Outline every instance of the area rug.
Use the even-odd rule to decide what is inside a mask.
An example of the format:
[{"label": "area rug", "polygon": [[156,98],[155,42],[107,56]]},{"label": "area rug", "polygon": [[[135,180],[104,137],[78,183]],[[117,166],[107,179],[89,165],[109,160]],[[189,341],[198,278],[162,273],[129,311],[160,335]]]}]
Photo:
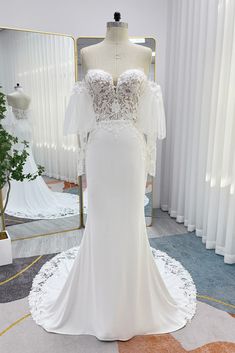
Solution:
[{"label": "area rug", "polygon": [[0,352],[9,353],[40,353],[44,352],[57,353],[67,352],[74,353],[153,353],[181,353],[185,352],[198,353],[235,353],[235,301],[234,297],[235,289],[235,266],[223,264],[223,257],[205,249],[200,239],[193,233],[150,239],[150,245],[167,253],[182,263],[191,274],[197,287],[198,295],[197,312],[191,323],[187,324],[184,328],[169,334],[136,336],[125,342],[118,341],[108,342],[101,342],[95,336],[83,335],[78,336],[49,333],[39,326],[35,324],[29,312],[27,297],[31,286],[32,280],[43,264],[56,254],[37,256],[29,258],[15,259],[12,265],[2,266],[0,272]]}]

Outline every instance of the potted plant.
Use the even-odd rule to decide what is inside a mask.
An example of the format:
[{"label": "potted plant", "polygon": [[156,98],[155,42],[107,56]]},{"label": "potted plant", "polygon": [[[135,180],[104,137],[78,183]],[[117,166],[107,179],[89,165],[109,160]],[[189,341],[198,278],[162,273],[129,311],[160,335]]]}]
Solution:
[{"label": "potted plant", "polygon": [[[4,219],[4,213],[6,209],[9,198],[11,187],[11,180],[21,181],[28,180],[28,181],[33,180],[38,176],[42,174],[44,170],[43,166],[38,166],[38,171],[33,174],[27,173],[26,175],[23,168],[27,158],[29,154],[27,151],[27,147],[29,147],[29,143],[26,141],[19,141],[18,138],[12,135],[4,129],[2,122],[5,117],[6,110],[6,98],[4,94],[0,91],[0,194],[1,192],[0,199],[1,203],[0,204],[0,265],[4,265],[12,263],[12,255],[11,240],[9,234],[5,228]],[[2,191],[4,186],[7,186],[7,190],[6,195],[5,202],[3,205],[2,196]],[[15,143],[22,143],[22,148],[20,151],[14,148]]]}]

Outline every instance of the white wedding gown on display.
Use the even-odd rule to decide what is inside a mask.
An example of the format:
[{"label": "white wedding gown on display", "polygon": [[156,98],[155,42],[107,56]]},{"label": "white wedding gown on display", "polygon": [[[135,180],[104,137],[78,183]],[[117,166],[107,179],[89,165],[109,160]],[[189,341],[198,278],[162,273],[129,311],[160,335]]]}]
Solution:
[{"label": "white wedding gown on display", "polygon": [[[11,189],[6,210],[6,214],[16,217],[34,219],[51,219],[72,216],[80,213],[78,195],[68,194],[70,193],[53,192],[47,185],[41,176],[39,176],[35,179],[30,181],[26,180],[22,181],[11,180]],[[17,109],[10,106],[8,106],[3,123],[4,128],[11,134],[19,139],[19,143],[15,144],[14,148],[21,151],[23,147],[22,140],[29,142],[29,147],[27,147],[28,156],[23,168],[24,174],[30,173],[33,174],[38,171],[34,158],[31,146],[32,132],[29,120],[30,114],[30,110]]]},{"label": "white wedding gown on display", "polygon": [[78,167],[78,175],[86,173],[87,181],[88,214],[81,244],[59,254],[44,264],[34,279],[28,299],[33,319],[47,331],[65,334],[91,334],[102,340],[127,340],[136,335],[166,333],[181,329],[194,316],[196,308],[196,289],[190,274],[180,263],[163,252],[150,247],[145,223],[144,206],[144,196],[147,174],[155,175],[156,151],[156,138],[163,139],[166,135],[165,116],[161,88],[156,82],[150,81],[141,69],[127,69],[120,75],[115,87],[111,74],[101,69],[89,69],[82,81],[76,82],[66,112],[64,129],[66,134],[78,134],[81,142],[79,150]]}]

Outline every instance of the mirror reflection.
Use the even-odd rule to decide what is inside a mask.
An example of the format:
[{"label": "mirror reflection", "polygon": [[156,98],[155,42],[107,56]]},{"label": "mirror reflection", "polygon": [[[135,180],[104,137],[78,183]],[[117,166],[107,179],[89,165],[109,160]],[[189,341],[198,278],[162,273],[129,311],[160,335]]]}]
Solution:
[{"label": "mirror reflection", "polygon": [[[146,184],[145,197],[145,215],[146,225],[149,226],[152,224],[153,200],[153,176],[148,175]],[[81,60],[81,48],[96,44],[103,41],[104,37],[83,37],[85,36],[77,38],[78,58],[77,64],[78,76],[78,80],[82,80],[84,78],[84,74],[82,69]],[[156,42],[154,38],[150,37],[130,37],[130,40],[137,44],[144,46],[150,47],[153,53],[151,66],[149,75],[149,79],[155,80],[156,72],[155,62]],[[86,177],[84,174],[82,177],[82,194],[83,222],[85,223],[88,211],[87,196],[87,188]]]},{"label": "mirror reflection", "polygon": [[[12,239],[16,239],[52,233],[57,233],[78,228],[80,219],[79,188],[76,172],[77,142],[76,137],[71,136],[67,137],[63,136],[63,125],[65,110],[75,79],[74,41],[72,37],[18,30],[2,29],[0,33],[0,80],[1,92],[5,95],[6,109],[3,125],[7,132],[18,138],[18,142],[14,144],[14,149],[21,151],[25,148],[28,155],[22,171],[26,176],[40,174],[33,180],[12,180],[6,184],[2,191],[2,198],[3,204],[7,203],[5,214],[5,225]],[[27,147],[22,141],[27,141]]]}]

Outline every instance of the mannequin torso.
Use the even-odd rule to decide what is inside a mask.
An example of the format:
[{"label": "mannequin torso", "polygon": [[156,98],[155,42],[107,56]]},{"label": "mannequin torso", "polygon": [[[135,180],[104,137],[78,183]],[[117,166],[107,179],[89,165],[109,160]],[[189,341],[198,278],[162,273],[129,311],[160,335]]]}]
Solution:
[{"label": "mannequin torso", "polygon": [[24,110],[28,109],[30,104],[31,100],[29,96],[25,94],[22,88],[16,88],[16,91],[8,95],[7,96],[7,101],[9,105],[16,109],[19,109]]},{"label": "mannequin torso", "polygon": [[127,23],[121,22],[107,22],[107,29],[105,39],[100,43],[87,47],[81,49],[81,57],[83,73],[86,74],[89,69],[102,69],[108,72],[112,75],[114,84],[116,85],[119,75],[124,71],[128,69],[142,69],[147,76],[148,76],[152,58],[152,51],[150,48],[141,46],[133,43],[129,40]]}]

